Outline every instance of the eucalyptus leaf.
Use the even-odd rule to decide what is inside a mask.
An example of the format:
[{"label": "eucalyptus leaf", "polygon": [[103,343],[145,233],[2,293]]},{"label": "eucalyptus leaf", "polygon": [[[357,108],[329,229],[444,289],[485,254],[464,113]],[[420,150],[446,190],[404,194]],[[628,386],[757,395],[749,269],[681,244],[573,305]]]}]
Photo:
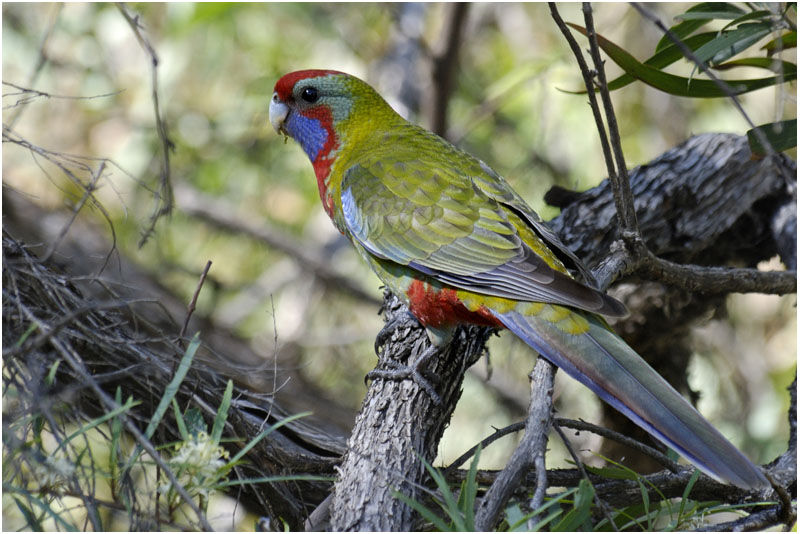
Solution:
[{"label": "eucalyptus leaf", "polygon": [[[725,80],[729,90],[725,91],[712,80],[697,80],[669,74],[640,62],[622,48],[598,34],[598,44],[608,55],[617,64],[627,73],[644,82],[664,92],[678,96],[701,98],[728,97],[732,94],[740,94],[796,79],[796,75],[786,75],[782,77],[775,77],[751,79]],[[586,30],[580,26],[568,23],[573,28],[586,35]]]},{"label": "eucalyptus leaf", "polygon": [[734,20],[744,14],[745,12],[737,7],[726,3],[717,4],[717,9],[709,11],[687,11],[687,12],[677,16],[674,18],[681,20],[711,20],[715,19]]},{"label": "eucalyptus leaf", "polygon": [[699,61],[704,62],[720,63],[734,56],[752,45],[767,35],[772,31],[772,25],[765,23],[751,23],[745,24],[734,30],[724,32],[717,38],[707,43],[693,52]]},{"label": "eucalyptus leaf", "polygon": [[796,65],[788,61],[783,61],[771,58],[757,57],[752,58],[741,58],[717,65],[713,67],[716,70],[726,70],[738,67],[751,67],[767,69],[778,74],[796,76]]},{"label": "eucalyptus leaf", "polygon": [[796,147],[797,143],[797,119],[791,119],[782,121],[761,125],[747,132],[748,143],[754,156],[759,157],[764,157],[769,153],[759,139],[760,136],[756,134],[756,130],[761,131],[775,152],[781,152]]},{"label": "eucalyptus leaf", "polygon": [[771,41],[762,46],[761,50],[766,50],[769,56],[770,56],[782,50],[794,48],[797,46],[796,39],[796,31],[790,31]]},{"label": "eucalyptus leaf", "polygon": [[[699,17],[686,19],[670,28],[670,32],[680,39],[683,40],[705,24],[715,17]],[[681,19],[687,14],[702,13],[714,13],[719,12],[723,5],[728,5],[732,10],[739,9],[734,6],[729,5],[716,2],[705,2],[689,8],[685,14],[674,18]],[[657,45],[655,50],[657,52],[673,44],[672,40],[665,34]]]}]

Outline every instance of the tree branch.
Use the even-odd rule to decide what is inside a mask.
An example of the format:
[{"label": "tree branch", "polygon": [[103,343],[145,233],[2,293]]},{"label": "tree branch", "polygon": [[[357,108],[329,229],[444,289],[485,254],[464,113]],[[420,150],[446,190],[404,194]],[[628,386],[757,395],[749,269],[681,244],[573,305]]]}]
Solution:
[{"label": "tree branch", "polygon": [[127,7],[124,3],[116,3],[117,7],[129,25],[141,47],[150,58],[151,66],[151,97],[153,104],[156,129],[161,146],[161,169],[159,181],[160,185],[158,191],[154,191],[155,203],[149,226],[143,232],[139,242],[139,247],[143,246],[155,229],[155,225],[161,217],[170,214],[174,205],[174,200],[171,181],[170,153],[174,148],[174,143],[170,140],[167,130],[167,126],[160,109],[158,90],[158,66],[159,60],[155,50],[143,32],[137,15],[130,14]]},{"label": "tree branch", "polygon": [[547,486],[544,460],[549,432],[552,421],[552,399],[553,383],[556,367],[543,358],[539,357],[533,370],[530,375],[531,385],[531,396],[526,423],[525,434],[503,470],[490,487],[480,504],[476,513],[475,526],[478,531],[489,531],[493,530],[504,507],[531,466],[536,466],[537,482],[531,507],[535,509],[541,506]]},{"label": "tree branch", "polygon": [[[461,394],[461,386],[466,369],[482,355],[490,330],[478,327],[457,329],[453,342],[430,363],[429,372],[439,378],[437,391],[442,403],[436,404],[418,384],[409,379],[403,381],[376,379],[370,385],[348,442],[348,451],[342,462],[335,487],[331,523],[333,530],[361,530],[380,531],[413,530],[414,521],[413,510],[393,495],[396,491],[416,499],[420,486],[427,478],[424,462],[433,462],[438,444]],[[383,310],[387,324],[393,325],[392,337],[383,344],[383,353],[379,361],[379,368],[388,360],[403,365],[412,357],[412,353],[430,344],[425,331],[397,298],[387,293]]]},{"label": "tree branch", "polygon": [[[607,161],[607,166],[616,170],[608,175],[614,194],[620,231],[625,240],[627,234],[638,237],[639,229],[629,179],[628,172],[623,153],[617,121],[607,84],[603,61],[600,56],[590,2],[583,2],[584,18],[590,45],[590,51],[597,77],[599,81],[598,88],[603,104],[614,161]],[[587,93],[594,93],[594,86],[587,86]],[[601,121],[598,125],[598,129],[604,129]]]}]

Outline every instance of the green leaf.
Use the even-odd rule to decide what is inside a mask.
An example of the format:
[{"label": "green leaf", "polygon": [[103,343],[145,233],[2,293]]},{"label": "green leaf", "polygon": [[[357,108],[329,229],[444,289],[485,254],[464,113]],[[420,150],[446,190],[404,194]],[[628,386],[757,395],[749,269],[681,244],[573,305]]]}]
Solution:
[{"label": "green leaf", "polygon": [[770,10],[756,10],[741,16],[727,24],[722,28],[722,32],[726,30],[730,27],[752,20],[760,20],[763,22],[770,24],[773,14]]},{"label": "green leaf", "polygon": [[552,531],[567,531],[571,532],[587,530],[586,522],[590,519],[591,513],[591,507],[594,497],[594,489],[587,479],[581,479],[578,488],[573,505],[573,509],[568,512],[560,522],[552,527]]},{"label": "green leaf", "polygon": [[[183,356],[180,362],[173,378],[165,389],[164,393],[146,428],[145,433],[146,438],[150,439],[158,426],[176,394],[191,365],[194,356],[200,345],[199,333],[196,333],[192,339]],[[141,445],[138,445],[129,458],[124,471],[127,471],[139,457],[142,451]]]},{"label": "green leaf", "polygon": [[712,20],[714,19],[733,20],[746,13],[736,6],[728,3],[720,3],[710,3],[702,4],[709,9],[697,10],[690,9],[685,13],[676,16],[675,18],[679,20]]},{"label": "green leaf", "polygon": [[32,510],[25,505],[16,495],[12,496],[12,497],[25,520],[27,525],[33,530],[43,532],[44,530],[43,525],[32,511]]},{"label": "green leaf", "polygon": [[596,467],[588,465],[584,465],[585,469],[589,472],[605,478],[624,480],[636,480],[639,475],[630,469],[610,466],[606,467]]},{"label": "green leaf", "polygon": [[474,523],[475,501],[478,489],[477,478],[478,463],[481,451],[481,446],[479,445],[475,452],[473,460],[466,478],[463,484],[459,499],[460,508],[464,514],[466,531],[474,531],[475,527]]},{"label": "green leaf", "polygon": [[505,521],[509,531],[516,531],[519,526],[525,521],[525,514],[523,514],[519,504],[515,503],[505,508]]},{"label": "green leaf", "polygon": [[762,50],[767,50],[768,57],[780,51],[797,47],[796,38],[796,31],[790,31],[771,41],[762,46]]},{"label": "green leaf", "polygon": [[[568,502],[569,497],[578,491],[577,487],[565,491],[558,495],[548,499],[545,503],[535,510],[526,515],[513,517],[513,522],[507,520],[510,531],[526,531],[527,527],[526,523],[531,518],[543,514],[548,508],[555,507],[555,510],[534,525],[532,530],[537,531],[554,520],[557,517],[563,513],[562,509],[556,505],[564,502]],[[511,517],[508,513],[506,517]]]},{"label": "green leaf", "polygon": [[227,417],[231,402],[233,389],[233,382],[229,379],[213,424],[211,435],[211,442],[215,444],[219,444]]},{"label": "green leaf", "polygon": [[[637,478],[637,482],[639,486],[642,499],[642,502],[646,517],[650,520],[650,503],[649,494],[641,478]],[[652,524],[648,524],[647,530],[652,530]]]},{"label": "green leaf", "polygon": [[448,532],[454,530],[447,523],[430,509],[419,502],[397,491],[393,491],[392,494],[395,498],[399,499],[419,513],[424,519],[433,524],[436,529],[441,532]]},{"label": "green leaf", "polygon": [[[671,27],[670,30],[677,38],[683,40],[697,29],[708,23],[709,18],[701,18],[691,19],[684,20],[678,24]],[[718,12],[723,4],[715,2],[708,2],[696,5],[688,9],[686,13],[711,13]],[[666,47],[674,44],[670,38],[665,34],[660,40],[655,49],[657,53]],[[682,18],[680,16],[675,18]]]},{"label": "green leaf", "polygon": [[50,386],[54,383],[57,370],[61,362],[60,358],[54,362],[51,367],[45,380],[46,385]]},{"label": "green leaf", "polygon": [[[670,42],[668,46],[659,51],[650,58],[644,61],[644,64],[659,69],[666,67],[678,60],[685,57],[678,46]],[[707,32],[690,37],[683,41],[686,46],[693,50],[699,47],[715,38],[717,34],[716,32]],[[608,83],[608,88],[612,91],[618,89],[636,81],[636,78],[628,74],[623,74]],[[585,94],[585,90],[580,92]]]},{"label": "green leaf", "polygon": [[[110,435],[109,472],[113,484],[117,478],[117,470],[120,451],[120,443],[122,432],[122,417],[115,417],[112,421],[110,427]],[[122,396],[121,389],[118,385],[115,392],[115,401],[118,405],[122,404]],[[132,401],[133,397],[129,396],[128,402]]]},{"label": "green leaf", "polygon": [[717,70],[725,70],[738,67],[751,67],[762,68],[773,71],[777,74],[787,74],[791,76],[796,76],[796,65],[788,61],[784,61],[775,59],[760,57],[755,57],[751,58],[743,58],[732,60],[722,64],[712,67]]},{"label": "green leaf", "polygon": [[[71,532],[76,532],[78,529],[73,525],[69,523],[57,512],[51,507],[49,503],[41,499],[24,489],[4,484],[2,489],[4,493],[17,493],[25,496],[29,503],[35,505],[52,518],[56,524],[61,526],[64,529]],[[31,510],[30,509],[31,514],[36,513]]]},{"label": "green leaf", "polygon": [[684,489],[680,503],[678,513],[678,521],[684,515],[686,504],[690,499],[688,497],[693,487],[698,479],[700,475],[700,471],[696,468],[685,488]]},{"label": "green leaf", "polygon": [[[701,98],[728,97],[727,93],[723,91],[711,80],[695,80],[666,73],[641,63],[619,46],[597,34],[599,46],[627,73],[661,91],[678,96]],[[732,94],[740,94],[777,84],[782,82],[794,80],[797,76],[784,76],[783,78],[777,77],[739,80],[725,80]],[[585,29],[574,24],[568,23],[573,28],[586,35]]]},{"label": "green leaf", "polygon": [[37,325],[33,322],[25,331],[20,337],[17,341],[14,346],[19,348],[37,328]]},{"label": "green leaf", "polygon": [[173,410],[175,420],[178,428],[180,438],[182,441],[186,441],[190,438],[187,428],[183,414],[181,412],[176,399],[173,398],[171,403]]},{"label": "green leaf", "polygon": [[[539,531],[544,527],[552,522],[561,515],[564,513],[559,507],[545,517],[534,524],[531,530],[534,531]],[[554,526],[549,529],[553,531],[557,530]],[[519,529],[524,531],[524,529]]]},{"label": "green leaf", "polygon": [[194,406],[191,406],[185,411],[184,416],[187,432],[189,437],[196,438],[201,433],[207,432],[207,425],[203,417],[203,413],[200,409]]},{"label": "green leaf", "polygon": [[772,29],[771,25],[767,23],[752,23],[740,25],[737,29],[725,32],[721,34],[716,38],[697,49],[694,53],[697,59],[704,63],[710,62],[714,64],[722,62],[732,57],[761,39],[770,33]]},{"label": "green leaf", "polygon": [[761,125],[747,132],[748,143],[754,156],[759,157],[765,157],[768,153],[767,149],[762,144],[758,135],[754,132],[757,130],[762,132],[775,152],[781,152],[793,148],[797,146],[797,119],[791,119],[772,123]]},{"label": "green leaf", "polygon": [[133,401],[132,397],[129,397],[126,403],[107,413],[95,419],[79,428],[60,443],[54,452],[56,452],[64,447],[72,440],[77,437],[98,426],[106,421],[126,412],[135,406],[136,406],[142,403],[139,401]]},{"label": "green leaf", "polygon": [[172,398],[176,395],[178,390],[190,367],[194,356],[200,344],[199,333],[196,333],[192,339],[181,360],[173,378],[165,389],[164,394],[159,403],[145,431],[145,436],[150,439],[171,403]]},{"label": "green leaf", "polygon": [[453,494],[443,474],[423,459],[424,466],[436,484],[444,500],[444,504],[443,508],[453,522],[455,530],[463,532],[467,530],[463,515]]},{"label": "green leaf", "polygon": [[262,439],[275,430],[297,419],[310,415],[312,412],[306,411],[308,412],[303,412],[284,418],[263,431],[246,445],[231,459],[229,463],[235,463],[241,458]]}]

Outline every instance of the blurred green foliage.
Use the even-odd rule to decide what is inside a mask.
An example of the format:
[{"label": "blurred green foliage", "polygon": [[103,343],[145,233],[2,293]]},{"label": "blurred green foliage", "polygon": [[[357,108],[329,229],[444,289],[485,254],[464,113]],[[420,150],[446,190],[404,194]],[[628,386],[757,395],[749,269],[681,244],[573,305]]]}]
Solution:
[{"label": "blurred green foliage", "polygon": [[[3,122],[28,141],[54,151],[112,159],[120,168],[109,168],[96,195],[113,219],[118,248],[188,302],[206,260],[214,263],[196,311],[246,337],[267,360],[280,352],[279,366],[297,368],[340,403],[357,408],[364,393],[363,377],[374,365],[373,339],[381,324],[375,308],[312,280],[283,255],[245,237],[228,234],[181,212],[180,200],[172,216],[159,221],[156,232],[142,249],[135,246],[149,218],[160,168],[159,141],[154,128],[150,61],[115,5],[94,3],[58,4],[3,3],[3,81],[50,94],[38,97],[4,84]],[[303,68],[330,68],[350,72],[371,82],[391,103],[402,104],[401,79],[414,79],[420,101],[407,107],[411,119],[427,125],[432,57],[442,49],[449,6],[441,4],[298,4],[130,3],[158,57],[159,99],[174,147],[171,157],[172,179],[229,203],[236,214],[253,222],[267,221],[306,247],[322,251],[334,267],[377,295],[379,282],[342,241],[321,210],[312,169],[299,147],[276,136],[267,123],[267,108],[273,85],[283,73]],[[602,181],[605,168],[586,97],[566,92],[582,89],[580,73],[545,4],[471,4],[456,65],[447,136],[503,174],[546,219],[558,213],[540,200],[553,183],[581,191]],[[713,408],[712,420],[756,461],[768,461],[786,442],[783,401],[796,355],[794,299],[748,295],[730,298],[730,321],[719,331],[697,330],[712,370],[704,373],[703,398],[724,398],[723,406],[748,406],[750,400],[773,399],[755,426],[767,424],[769,431],[752,429],[744,414]],[[638,83],[613,92],[628,166],[644,163],[693,134],[715,130],[744,134],[749,125],[726,100],[680,99]],[[84,192],[50,165],[20,146],[3,143],[3,182],[53,209],[74,204]],[[453,458],[517,414],[494,398],[480,379],[472,377],[442,446],[442,457]],[[596,30],[644,61],[639,51],[655,50],[662,34],[626,4],[598,4],[594,6]],[[494,382],[526,399],[530,352],[508,336],[491,341]],[[741,95],[742,104],[757,125],[795,116],[795,83]],[[561,415],[588,418],[598,410],[595,397],[559,374],[557,385]],[[508,438],[482,452],[482,467],[501,466],[514,441]],[[686,5],[648,4],[668,24]],[[721,362],[736,360],[735,380],[712,379]],[[578,3],[558,6],[566,21],[583,23]],[[579,436],[575,449],[598,447],[593,436]],[[558,440],[551,440],[555,457],[567,457]],[[747,337],[728,357],[729,340]],[[623,72],[607,61],[609,80]],[[390,68],[386,68],[387,57],[407,57]],[[747,377],[750,391],[732,386]],[[105,224],[95,211],[85,214]]]}]

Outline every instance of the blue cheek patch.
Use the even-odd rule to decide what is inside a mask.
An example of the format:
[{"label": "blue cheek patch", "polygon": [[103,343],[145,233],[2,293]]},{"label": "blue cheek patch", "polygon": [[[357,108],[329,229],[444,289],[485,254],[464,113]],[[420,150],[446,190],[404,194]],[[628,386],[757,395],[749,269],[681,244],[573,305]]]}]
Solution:
[{"label": "blue cheek patch", "polygon": [[299,142],[311,161],[314,162],[328,139],[328,133],[319,120],[306,117],[298,113],[291,113],[286,123],[286,128],[290,136]]}]

